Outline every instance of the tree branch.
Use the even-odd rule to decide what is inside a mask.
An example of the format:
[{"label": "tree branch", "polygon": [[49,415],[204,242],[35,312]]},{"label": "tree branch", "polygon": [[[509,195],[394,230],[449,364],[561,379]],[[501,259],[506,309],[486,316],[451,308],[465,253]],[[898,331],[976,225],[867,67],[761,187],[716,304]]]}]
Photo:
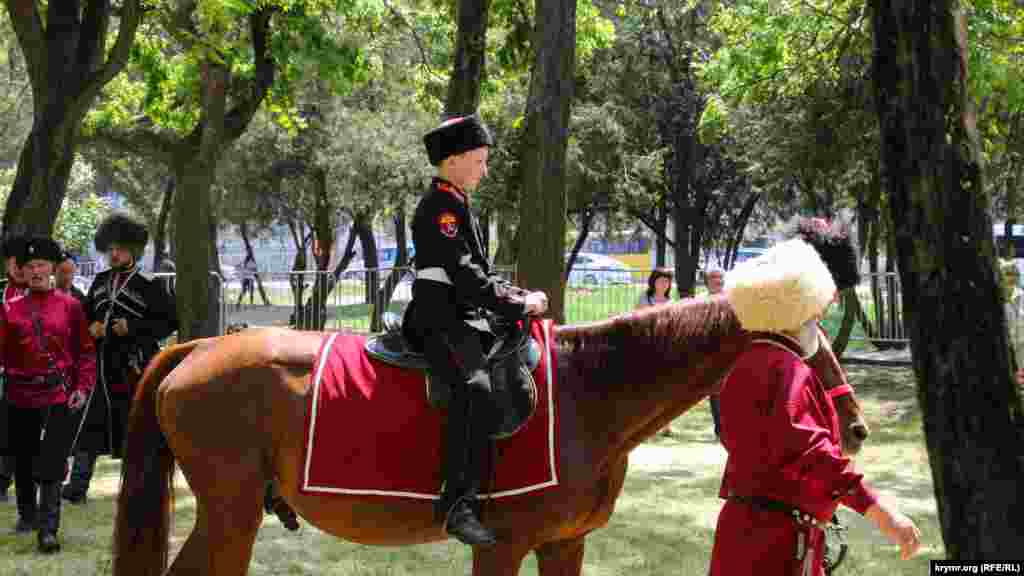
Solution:
[{"label": "tree branch", "polygon": [[141,5],[141,0],[125,0],[120,13],[118,36],[106,62],[88,78],[80,92],[87,100],[98,94],[101,89],[123,70],[128,60],[131,48],[134,44],[136,33],[142,19],[143,11]]},{"label": "tree branch", "polygon": [[43,25],[35,0],[6,0],[7,10],[24,57],[32,86],[35,100],[40,101],[45,99],[48,71],[47,51]]},{"label": "tree branch", "polygon": [[415,28],[406,20],[403,14],[388,0],[383,0],[385,5],[396,19],[397,19],[409,29],[421,56],[421,60],[424,67],[431,76],[440,77],[433,70],[429,63],[423,43]]},{"label": "tree branch", "polygon": [[225,117],[225,142],[233,142],[241,137],[258,109],[274,81],[275,70],[274,63],[269,50],[270,19],[273,11],[267,7],[250,15],[250,24],[255,65],[255,74],[250,93],[241,99]]},{"label": "tree branch", "polygon": [[177,143],[174,139],[149,129],[141,128],[135,128],[124,130],[97,128],[90,134],[84,134],[79,137],[79,144],[89,146],[105,146],[132,155],[141,155],[168,166],[173,165],[174,153]]},{"label": "tree branch", "polygon": [[631,215],[637,218],[655,234],[659,238],[664,240],[669,247],[675,248],[675,244],[673,240],[667,237],[663,229],[660,229],[656,222],[652,220],[650,216],[636,209],[631,208],[626,211]]}]

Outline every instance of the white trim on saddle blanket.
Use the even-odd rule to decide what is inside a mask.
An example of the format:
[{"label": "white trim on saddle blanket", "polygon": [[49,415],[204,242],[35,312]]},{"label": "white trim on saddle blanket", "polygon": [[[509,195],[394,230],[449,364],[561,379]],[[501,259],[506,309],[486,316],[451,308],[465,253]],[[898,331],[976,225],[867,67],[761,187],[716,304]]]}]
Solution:
[{"label": "white trim on saddle blanket", "polygon": [[[320,356],[313,383],[314,388],[311,411],[307,433],[307,442],[302,483],[300,490],[304,492],[316,492],[346,495],[371,495],[436,500],[440,498],[440,485],[437,491],[429,493],[406,491],[340,488],[336,487],[310,484],[310,472],[323,373],[333,345],[339,333],[329,336]],[[552,374],[552,320],[541,320],[544,337],[545,374],[547,390],[547,437],[549,456],[548,468],[549,478],[541,482],[514,489],[505,490],[493,493],[480,492],[479,499],[487,499],[518,495],[540,490],[558,485],[556,458],[555,422],[556,418],[554,399],[555,392]],[[506,441],[514,441],[517,436],[513,436]]]}]

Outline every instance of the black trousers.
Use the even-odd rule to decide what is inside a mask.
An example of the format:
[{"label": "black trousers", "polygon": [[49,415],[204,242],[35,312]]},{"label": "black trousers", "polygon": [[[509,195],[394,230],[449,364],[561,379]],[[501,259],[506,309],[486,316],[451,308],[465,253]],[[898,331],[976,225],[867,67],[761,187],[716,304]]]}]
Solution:
[{"label": "black trousers", "polygon": [[489,376],[485,370],[483,341],[488,336],[467,325],[448,330],[432,330],[423,334],[424,355],[430,365],[432,377],[450,386],[451,394],[448,409],[444,470],[445,486],[436,512],[444,516],[461,500],[469,500],[472,505],[479,491],[482,477],[482,458],[486,453],[489,435],[495,423]]},{"label": "black trousers", "polygon": [[9,453],[14,457],[16,469],[15,481],[18,513],[24,519],[39,522],[40,530],[56,533],[60,522],[60,484],[66,473],[67,460],[76,429],[74,425],[75,420],[66,405],[61,404],[40,408],[22,408],[10,405],[8,411]]},{"label": "black trousers", "polygon": [[22,408],[11,405],[8,411],[8,429],[10,438],[8,454],[14,457],[18,478],[23,475],[39,482],[61,482],[65,475],[67,460],[75,432],[74,418],[65,404],[39,408]]}]

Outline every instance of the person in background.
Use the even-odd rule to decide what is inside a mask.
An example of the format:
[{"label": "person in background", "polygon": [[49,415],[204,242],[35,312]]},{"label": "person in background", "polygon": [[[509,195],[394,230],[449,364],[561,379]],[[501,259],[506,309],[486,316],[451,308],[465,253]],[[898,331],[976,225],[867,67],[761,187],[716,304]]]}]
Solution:
[{"label": "person in background", "polygon": [[[24,236],[8,236],[3,243],[2,250],[5,263],[5,278],[0,281],[0,304],[5,303],[12,298],[21,295],[26,289],[24,278],[21,268],[17,263],[16,258],[24,242]],[[13,482],[15,473],[15,458],[0,454],[0,502],[7,502],[9,498],[8,493],[10,486]],[[0,391],[0,429],[6,429],[6,400],[2,391]],[[0,363],[0,390],[4,385],[4,367]]]},{"label": "person in background", "polygon": [[824,576],[824,527],[841,503],[870,519],[890,541],[901,548],[901,558],[910,559],[920,549],[920,532],[913,522],[874,492],[850,459],[842,454],[838,419],[832,399],[806,361],[823,345],[818,324],[837,295],[837,283],[815,247],[798,237],[776,245],[757,258],[742,263],[730,272],[723,289],[743,329],[752,333],[753,343],[738,359],[721,391],[722,443],[729,453],[719,494],[725,501],[718,517],[709,576],[756,574]]},{"label": "person in background", "polygon": [[62,252],[60,264],[59,262],[55,269],[55,287],[75,297],[79,302],[84,304],[87,295],[72,283],[77,272],[77,259],[73,254],[66,250]]},{"label": "person in background", "polygon": [[648,287],[645,293],[642,294],[635,308],[638,309],[670,301],[670,294],[674,278],[673,272],[667,268],[656,268],[650,274],[648,280]]},{"label": "person in background", "polygon": [[[708,291],[708,295],[712,297],[721,293],[723,288],[724,274],[722,270],[717,268],[710,268],[705,272],[704,277],[705,284]],[[709,403],[713,421],[714,432],[716,439],[720,437],[720,417],[719,394],[715,393],[709,396]]]},{"label": "person in background", "polygon": [[22,533],[37,530],[38,550],[43,553],[55,553],[61,548],[57,538],[60,522],[60,487],[77,429],[73,413],[82,409],[93,387],[95,378],[95,348],[81,303],[69,295],[52,287],[51,278],[55,264],[61,260],[61,248],[50,238],[39,237],[26,240],[17,256],[29,287],[27,292],[6,302],[0,310],[0,357],[7,373],[6,391],[8,403],[6,442],[0,443],[0,450],[16,458],[16,488],[18,519],[14,532]]},{"label": "person in background", "polygon": [[250,306],[253,304],[255,295],[255,287],[258,271],[257,264],[251,253],[249,254],[241,267],[241,291],[236,306],[240,307],[247,293],[249,294]]}]

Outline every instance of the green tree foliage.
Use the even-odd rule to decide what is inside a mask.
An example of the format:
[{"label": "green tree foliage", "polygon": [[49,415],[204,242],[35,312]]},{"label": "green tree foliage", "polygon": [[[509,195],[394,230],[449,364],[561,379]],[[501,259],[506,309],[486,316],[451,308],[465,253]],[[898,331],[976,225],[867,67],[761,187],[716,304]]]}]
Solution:
[{"label": "green tree foliage", "polygon": [[[53,238],[65,248],[78,255],[85,255],[91,253],[96,230],[101,222],[109,213],[111,209],[108,201],[95,194],[95,172],[90,164],[80,158],[74,163],[69,179],[68,192],[64,199],[59,216],[53,230]],[[0,202],[5,202],[16,175],[16,168],[0,169]]]}]

